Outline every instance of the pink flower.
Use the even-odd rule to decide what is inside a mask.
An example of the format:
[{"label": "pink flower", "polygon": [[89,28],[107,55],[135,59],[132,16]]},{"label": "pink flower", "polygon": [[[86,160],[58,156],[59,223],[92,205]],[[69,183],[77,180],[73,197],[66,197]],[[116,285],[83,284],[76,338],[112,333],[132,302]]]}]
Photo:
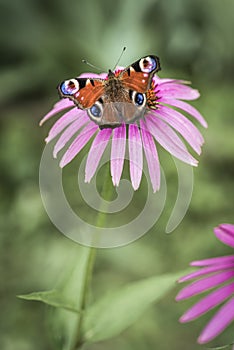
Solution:
[{"label": "pink flower", "polygon": [[[118,186],[121,178],[125,157],[127,138],[128,144],[130,167],[130,177],[134,190],[138,189],[141,181],[143,165],[143,149],[147,161],[149,173],[154,193],[160,188],[160,167],[157,150],[155,142],[156,141],[171,154],[181,160],[191,165],[196,166],[198,162],[190,153],[178,135],[179,133],[197,154],[201,154],[201,147],[204,141],[203,137],[199,131],[190,120],[174,107],[187,113],[198,121],[202,126],[207,127],[206,121],[197,110],[186,102],[180,100],[193,100],[199,98],[199,92],[189,87],[185,81],[169,79],[164,79],[154,76],[153,81],[153,86],[150,98],[155,102],[153,108],[147,103],[147,110],[144,117],[128,125],[124,123],[120,126],[115,128],[107,128],[99,129],[99,126],[92,121],[85,110],[78,109],[70,99],[63,99],[57,103],[49,113],[41,120],[40,125],[53,116],[60,112],[65,112],[55,123],[51,129],[46,140],[47,143],[56,137],[61,134],[55,145],[53,153],[54,157],[73,139],[61,159],[60,166],[63,167],[69,163],[92,138],[93,142],[89,151],[86,164],[85,181],[89,183],[96,171],[101,158],[108,143],[111,142],[110,169],[113,185]],[[80,77],[99,78],[106,78],[107,74],[95,75],[97,74],[84,74]],[[121,68],[117,68],[118,74]]]},{"label": "pink flower", "polygon": [[[234,319],[234,283],[233,279],[234,275],[234,255],[229,256],[217,257],[193,262],[189,265],[201,267],[198,271],[189,274],[179,279],[179,282],[184,282],[197,278],[199,279],[195,281],[181,290],[178,294],[176,298],[177,301],[185,299],[204,292],[208,291],[210,292],[181,316],[180,322],[184,323],[194,320],[215,307],[223,303],[223,304],[215,314],[203,330],[197,341],[201,344],[209,342],[221,333]],[[224,243],[234,248],[234,225],[228,224],[222,224],[213,230],[218,239]]]}]

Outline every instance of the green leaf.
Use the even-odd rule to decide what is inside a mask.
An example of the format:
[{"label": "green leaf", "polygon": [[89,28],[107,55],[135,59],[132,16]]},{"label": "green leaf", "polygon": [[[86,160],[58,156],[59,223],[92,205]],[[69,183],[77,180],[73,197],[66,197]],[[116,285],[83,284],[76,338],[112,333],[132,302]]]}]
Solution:
[{"label": "green leaf", "polygon": [[52,290],[48,291],[36,292],[32,293],[23,295],[19,295],[18,297],[25,300],[31,300],[44,302],[46,304],[56,307],[64,308],[64,309],[78,313],[79,311],[76,306],[76,304],[68,300],[66,300],[66,296],[65,296],[58,290]]},{"label": "green leaf", "polygon": [[22,299],[40,301],[55,307],[48,310],[49,314],[47,320],[50,327],[51,333],[56,343],[56,349],[69,350],[73,350],[77,341],[77,333],[79,330],[79,325],[83,314],[82,311],[87,296],[86,293],[86,289],[87,283],[90,277],[90,271],[93,257],[94,249],[75,245],[74,248],[69,251],[69,258],[67,258],[63,265],[63,274],[60,273],[61,279],[55,289],[49,291],[35,292],[28,294],[18,296]]},{"label": "green leaf", "polygon": [[68,311],[68,308],[57,308],[51,312],[50,321],[55,340],[57,343],[57,349],[70,350],[74,350],[77,339],[77,334],[79,327],[80,319],[83,315],[82,311],[85,294],[85,288],[89,274],[88,272],[93,249],[76,245],[73,251],[70,252],[70,261],[65,262],[68,266],[63,277],[56,289],[60,291],[63,298],[63,304],[67,305],[67,301],[69,301],[69,306],[72,306],[72,310],[81,311],[78,313]]},{"label": "green leaf", "polygon": [[154,303],[164,296],[169,290],[175,286],[176,279],[184,273],[183,272],[172,274],[168,274],[154,277],[135,282],[128,285],[117,291],[110,293],[99,300],[88,310],[84,322],[84,327],[85,339],[92,342],[99,341],[113,337],[117,335],[134,323],[152,303]]}]

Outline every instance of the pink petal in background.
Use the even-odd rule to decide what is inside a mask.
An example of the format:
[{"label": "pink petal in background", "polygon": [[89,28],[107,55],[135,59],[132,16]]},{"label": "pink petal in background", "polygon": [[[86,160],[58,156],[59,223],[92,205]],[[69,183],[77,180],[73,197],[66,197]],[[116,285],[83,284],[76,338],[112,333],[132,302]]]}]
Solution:
[{"label": "pink petal in background", "polygon": [[[183,323],[191,321],[199,317],[208,311],[221,303],[231,295],[233,294],[234,286],[234,281],[233,283],[223,286],[219,289],[215,290],[203,298],[194,305],[188,310],[183,314],[179,321]],[[221,325],[222,323],[220,318],[220,320],[219,319]],[[234,309],[233,312],[234,314]]]},{"label": "pink petal in background", "polygon": [[201,344],[205,343],[210,341],[222,332],[234,319],[234,298],[231,298],[228,302],[221,307],[215,315],[206,326],[200,335],[197,341]]}]

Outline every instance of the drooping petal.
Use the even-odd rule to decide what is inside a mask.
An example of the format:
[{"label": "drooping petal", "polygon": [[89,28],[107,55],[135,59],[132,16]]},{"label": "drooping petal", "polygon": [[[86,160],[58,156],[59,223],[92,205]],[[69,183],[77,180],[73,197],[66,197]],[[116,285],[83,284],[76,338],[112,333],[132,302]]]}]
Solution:
[{"label": "drooping petal", "polygon": [[182,277],[178,280],[179,283],[187,281],[192,279],[195,278],[213,273],[214,272],[221,271],[225,269],[232,269],[233,267],[233,262],[226,262],[226,263],[215,265],[211,265],[213,266],[206,267]]},{"label": "drooping petal", "polygon": [[87,119],[87,121],[89,120],[88,115],[87,117],[86,112],[79,110],[76,107],[70,110],[57,120],[51,129],[45,141],[48,143],[49,142],[53,139],[64,129],[71,123],[75,120],[85,115]]},{"label": "drooping petal", "polygon": [[[201,134],[197,128],[192,124],[190,120],[185,117],[180,113],[176,111],[165,106],[161,106],[160,109],[157,110],[153,113],[159,117],[165,121],[170,125],[177,131],[179,132],[195,151],[199,154],[201,153],[201,146],[204,142],[204,140]],[[152,113],[151,113],[152,116],[154,114]]]},{"label": "drooping petal", "polygon": [[222,224],[220,225],[214,229],[214,232],[217,238],[221,241],[227,245],[232,246],[230,247],[234,248],[234,225],[228,224]]},{"label": "drooping petal", "polygon": [[190,87],[179,83],[173,82],[170,83],[158,84],[155,89],[157,94],[158,99],[159,98],[164,97],[164,98],[173,99],[177,99],[192,100],[197,99],[200,95],[198,91]]},{"label": "drooping petal", "polygon": [[130,172],[130,176],[133,187],[136,191],[139,187],[142,175],[143,164],[142,143],[140,134],[138,126],[135,124],[130,124],[129,127],[129,133],[128,137],[129,151]]},{"label": "drooping petal", "polygon": [[155,116],[147,115],[146,120],[147,129],[149,130],[156,140],[158,142],[170,153],[174,156],[183,161],[193,166],[197,166],[198,161],[191,156],[183,143],[177,135],[170,126],[169,126],[164,122]]},{"label": "drooping petal", "polygon": [[[184,313],[180,319],[180,322],[184,323],[195,319],[199,317],[214,307],[220,304],[221,303],[231,295],[233,294],[234,290],[234,282],[232,283],[224,286],[214,291],[203,298],[192,307]],[[220,323],[222,323],[221,320]]]},{"label": "drooping petal", "polygon": [[161,103],[169,104],[170,105],[181,109],[188,113],[200,122],[201,125],[206,128],[207,127],[207,123],[203,117],[196,108],[195,108],[189,104],[183,101],[178,100],[174,99],[168,99],[164,97],[163,97],[158,101]]},{"label": "drooping petal", "polygon": [[123,123],[120,127],[114,129],[113,132],[112,140],[111,157],[110,156],[111,162],[111,171],[112,181],[114,185],[114,186],[118,186],[119,184],[123,168],[126,144],[126,127]]},{"label": "drooping petal", "polygon": [[80,151],[88,142],[92,137],[99,127],[91,121],[90,123],[86,125],[79,135],[77,136],[63,156],[60,162],[60,167],[63,167],[69,163]]},{"label": "drooping petal", "polygon": [[66,144],[84,125],[88,123],[87,117],[83,114],[78,120],[76,120],[66,128],[66,129],[62,134],[55,145],[53,152],[54,159],[55,158],[56,158],[58,153]]},{"label": "drooping petal", "polygon": [[206,326],[200,335],[197,341],[201,344],[207,343],[220,334],[234,319],[234,298],[231,298],[228,302],[223,305],[217,312]]},{"label": "drooping petal", "polygon": [[110,129],[102,129],[95,137],[89,152],[87,159],[85,170],[85,182],[90,182],[96,171],[101,158],[104,152],[109,141],[110,137],[112,133],[112,129],[108,128]]},{"label": "drooping petal", "polygon": [[56,114],[70,107],[72,107],[74,106],[74,102],[73,102],[68,99],[63,99],[61,100],[55,104],[53,108],[50,112],[46,114],[40,122],[39,124],[40,126],[47,120]]},{"label": "drooping petal", "polygon": [[177,301],[189,298],[192,296],[199,294],[212,288],[221,284],[231,278],[234,277],[234,272],[233,270],[229,271],[223,271],[214,275],[209,276],[196,281],[185,287],[177,294],[176,299]]},{"label": "drooping petal", "polygon": [[160,167],[157,150],[156,147],[154,140],[151,134],[147,129],[147,127],[144,121],[140,119],[141,133],[143,145],[144,150],[148,166],[149,173],[153,189],[154,193],[155,192],[159,189],[160,185]]},{"label": "drooping petal", "polygon": [[234,255],[228,255],[230,256],[225,256],[212,258],[195,261],[191,262],[190,265],[193,266],[208,266],[215,265],[219,264],[232,263],[234,267]]}]

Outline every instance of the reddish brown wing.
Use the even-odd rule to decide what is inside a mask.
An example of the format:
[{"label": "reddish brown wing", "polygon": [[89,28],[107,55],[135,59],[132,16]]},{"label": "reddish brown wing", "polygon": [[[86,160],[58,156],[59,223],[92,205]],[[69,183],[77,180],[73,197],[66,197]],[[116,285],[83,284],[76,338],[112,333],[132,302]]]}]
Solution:
[{"label": "reddish brown wing", "polygon": [[156,56],[150,55],[152,56],[146,56],[135,62],[130,66],[125,69],[121,72],[120,72],[118,76],[120,80],[126,88],[142,93],[145,93],[150,87],[152,80],[154,74],[160,69],[160,65],[159,58]]},{"label": "reddish brown wing", "polygon": [[84,109],[90,108],[104,93],[104,85],[105,80],[100,79],[84,78],[75,78],[77,79],[72,79],[62,82],[58,88],[59,94],[60,92],[61,97],[68,98],[75,102],[79,108]]},{"label": "reddish brown wing", "polygon": [[128,89],[140,92],[141,93],[145,93],[148,89],[150,85],[151,81],[151,74],[139,72],[136,72],[131,66],[129,69],[129,74],[128,71],[123,71],[123,72],[120,77],[121,82],[122,80],[123,85],[127,87]]}]

